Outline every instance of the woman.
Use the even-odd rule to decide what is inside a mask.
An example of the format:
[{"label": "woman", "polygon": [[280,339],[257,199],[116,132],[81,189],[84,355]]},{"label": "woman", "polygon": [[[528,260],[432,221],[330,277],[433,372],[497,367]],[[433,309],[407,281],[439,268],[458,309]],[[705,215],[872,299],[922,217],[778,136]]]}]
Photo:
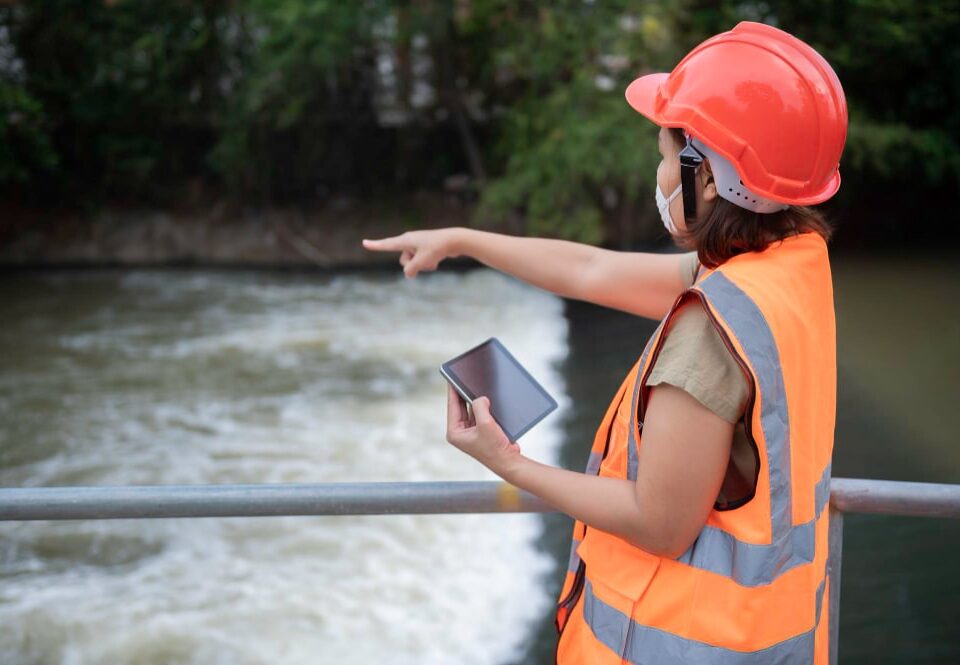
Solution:
[{"label": "woman", "polygon": [[828,663],[827,505],[835,412],[835,333],[831,277],[826,246],[831,231],[819,214],[805,207],[831,198],[839,186],[838,164],[846,135],[847,111],[841,86],[829,64],[804,42],[767,25],[743,23],[698,45],[671,73],[640,76],[625,91],[630,106],[660,126],[656,199],[663,221],[678,245],[696,251],[677,255],[614,252],[557,240],[509,237],[460,228],[413,232],[364,244],[370,250],[398,251],[407,278],[434,268],[447,256],[465,255],[552,292],[662,320],[609,406],[596,434],[586,474],[559,469],[525,458],[491,418],[487,398],[475,400],[472,421],[452,387],[448,391],[448,440],[509,482],[539,496],[576,519],[571,559],[557,612],[559,663]]}]

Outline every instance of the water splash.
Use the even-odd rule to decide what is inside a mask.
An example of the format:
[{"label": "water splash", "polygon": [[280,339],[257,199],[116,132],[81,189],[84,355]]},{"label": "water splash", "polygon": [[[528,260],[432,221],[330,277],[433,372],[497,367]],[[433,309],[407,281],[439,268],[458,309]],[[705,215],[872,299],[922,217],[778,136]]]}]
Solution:
[{"label": "water splash", "polygon": [[[444,442],[445,384],[437,369],[441,362],[491,336],[499,337],[566,409],[566,390],[554,364],[566,354],[566,328],[560,300],[490,270],[438,274],[412,280],[381,275],[327,277],[255,273],[134,272],[22,278],[12,303],[13,322],[0,335],[3,346],[20,350],[0,375],[0,483],[7,486],[137,484],[459,480],[492,478],[491,474]],[[273,518],[12,524],[0,525],[0,661],[24,663],[499,663],[513,658],[550,601],[541,582],[554,564],[534,546],[541,525],[534,515]],[[546,463],[556,460],[562,418],[555,413],[522,438],[523,452]]]}]

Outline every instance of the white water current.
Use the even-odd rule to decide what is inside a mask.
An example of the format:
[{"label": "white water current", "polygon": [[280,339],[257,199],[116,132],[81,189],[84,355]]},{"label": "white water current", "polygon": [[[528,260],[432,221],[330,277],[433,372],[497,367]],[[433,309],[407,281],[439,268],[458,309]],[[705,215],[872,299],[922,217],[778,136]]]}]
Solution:
[{"label": "white water current", "polygon": [[[551,464],[557,457],[567,395],[556,365],[567,353],[567,330],[561,300],[489,270],[442,272],[405,280],[402,275],[160,271],[56,273],[30,276],[3,291],[6,321],[0,336],[0,486],[475,480],[494,476],[444,441],[446,389],[438,364],[493,335],[499,338],[561,404],[559,409],[519,440],[525,454]],[[533,515],[406,516],[310,517],[0,523],[0,663],[137,664],[499,664],[516,657],[553,600],[545,592],[544,576],[561,574],[536,544],[541,522]]]}]

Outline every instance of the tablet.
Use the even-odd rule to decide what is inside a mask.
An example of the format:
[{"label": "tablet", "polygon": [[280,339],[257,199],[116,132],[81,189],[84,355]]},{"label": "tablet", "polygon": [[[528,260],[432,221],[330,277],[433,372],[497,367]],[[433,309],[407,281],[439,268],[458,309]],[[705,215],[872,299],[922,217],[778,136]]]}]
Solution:
[{"label": "tablet", "polygon": [[521,365],[496,338],[491,338],[481,344],[442,364],[440,370],[443,375],[470,405],[476,397],[485,396],[489,398],[491,414],[507,435],[514,442],[556,408],[558,404],[549,394]]}]

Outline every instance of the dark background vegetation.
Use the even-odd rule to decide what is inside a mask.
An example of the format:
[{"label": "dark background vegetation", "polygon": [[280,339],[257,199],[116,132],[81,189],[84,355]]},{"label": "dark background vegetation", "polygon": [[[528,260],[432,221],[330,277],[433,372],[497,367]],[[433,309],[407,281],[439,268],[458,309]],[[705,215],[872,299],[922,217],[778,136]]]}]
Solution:
[{"label": "dark background vegetation", "polygon": [[845,183],[827,211],[839,221],[837,243],[848,247],[928,243],[949,235],[960,172],[960,1],[916,2],[909,0],[807,0],[756,2],[575,0],[541,3],[506,0],[391,1],[381,0],[180,0],[44,0],[0,5],[0,200],[7,220],[41,211],[90,215],[108,205],[180,208],[224,202],[250,207],[322,205],[333,197],[404,202],[416,191],[454,192],[468,202],[476,225],[511,218],[517,231],[626,246],[647,240],[660,230],[652,200],[656,161],[655,128],[627,107],[622,92],[632,78],[644,72],[668,70],[696,43],[745,19],[774,23],[814,45],[834,66],[846,90],[850,111],[849,137],[841,168]]}]

